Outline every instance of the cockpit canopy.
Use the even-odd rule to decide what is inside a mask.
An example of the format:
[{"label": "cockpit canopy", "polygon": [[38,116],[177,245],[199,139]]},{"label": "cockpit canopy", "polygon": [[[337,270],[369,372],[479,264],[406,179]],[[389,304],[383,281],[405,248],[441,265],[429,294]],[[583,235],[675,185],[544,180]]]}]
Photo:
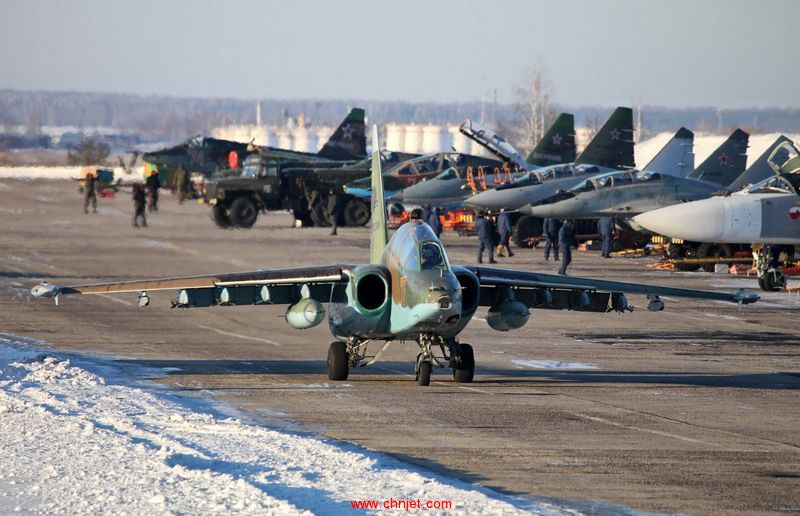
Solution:
[{"label": "cockpit canopy", "polygon": [[768,178],[754,185],[745,191],[750,194],[777,193],[788,194],[793,194],[797,195],[797,191],[787,177],[777,175]]},{"label": "cockpit canopy", "polygon": [[588,192],[618,186],[632,184],[637,181],[631,171],[615,171],[590,177],[575,186],[569,190],[574,193]]}]

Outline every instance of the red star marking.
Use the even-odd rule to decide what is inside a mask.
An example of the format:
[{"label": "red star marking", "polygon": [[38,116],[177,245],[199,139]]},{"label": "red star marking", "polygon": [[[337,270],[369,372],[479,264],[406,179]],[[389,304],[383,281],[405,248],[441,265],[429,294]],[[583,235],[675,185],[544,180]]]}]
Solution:
[{"label": "red star marking", "polygon": [[719,154],[718,159],[721,165],[725,165],[728,164],[729,159],[727,155],[724,153],[720,155]]}]

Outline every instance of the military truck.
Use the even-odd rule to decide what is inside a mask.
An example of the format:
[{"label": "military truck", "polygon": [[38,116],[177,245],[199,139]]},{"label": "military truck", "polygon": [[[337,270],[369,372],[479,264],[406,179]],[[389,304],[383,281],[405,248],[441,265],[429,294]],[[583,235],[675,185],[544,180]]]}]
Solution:
[{"label": "military truck", "polygon": [[[252,154],[245,159],[241,171],[221,171],[210,178],[206,183],[204,191],[205,200],[212,208],[213,219],[220,228],[251,228],[255,223],[259,214],[277,210],[290,210],[303,226],[330,226],[327,210],[329,192],[333,189],[341,192],[341,185],[369,174],[369,162],[366,160],[346,165],[334,162],[326,163],[304,164],[282,161],[271,155]],[[339,225],[363,226],[370,220],[370,210],[366,201],[343,193],[339,193],[341,205]]]}]

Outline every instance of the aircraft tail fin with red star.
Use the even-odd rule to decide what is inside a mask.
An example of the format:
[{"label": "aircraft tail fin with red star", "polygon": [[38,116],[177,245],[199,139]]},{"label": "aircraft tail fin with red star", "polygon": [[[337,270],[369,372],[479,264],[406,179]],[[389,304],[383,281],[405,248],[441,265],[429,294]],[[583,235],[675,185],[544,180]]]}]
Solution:
[{"label": "aircraft tail fin with red star", "polygon": [[635,168],[634,153],[633,128],[633,114],[631,108],[623,107],[617,107],[587,146],[576,159],[574,163],[597,165],[617,169]]},{"label": "aircraft tail fin with red star", "polygon": [[745,171],[747,159],[747,151],[749,140],[749,134],[740,129],[736,129],[725,141],[700,164],[694,172],[688,175],[688,177],[718,184],[723,187],[729,185]]},{"label": "aircraft tail fin with red star", "polygon": [[531,152],[525,160],[529,163],[538,166],[546,166],[574,162],[576,155],[575,135],[574,122],[574,115],[567,113],[561,113]]},{"label": "aircraft tail fin with red star", "polygon": [[366,147],[365,122],[365,111],[360,108],[353,108],[332,135],[319,152],[318,155],[325,158],[339,160],[358,160],[367,158]]}]

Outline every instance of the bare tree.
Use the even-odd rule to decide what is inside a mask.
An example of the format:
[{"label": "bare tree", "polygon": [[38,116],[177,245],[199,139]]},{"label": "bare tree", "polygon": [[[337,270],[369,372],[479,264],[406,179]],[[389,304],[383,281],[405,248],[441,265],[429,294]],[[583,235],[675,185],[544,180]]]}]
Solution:
[{"label": "bare tree", "polygon": [[111,151],[110,145],[105,142],[86,139],[78,146],[68,151],[68,163],[71,165],[105,165],[108,157]]},{"label": "bare tree", "polygon": [[515,89],[516,101],[514,105],[514,111],[519,124],[518,144],[526,152],[531,150],[543,137],[546,129],[555,119],[555,111],[550,102],[552,87],[551,83],[544,68],[534,67],[527,74],[521,86]]}]

